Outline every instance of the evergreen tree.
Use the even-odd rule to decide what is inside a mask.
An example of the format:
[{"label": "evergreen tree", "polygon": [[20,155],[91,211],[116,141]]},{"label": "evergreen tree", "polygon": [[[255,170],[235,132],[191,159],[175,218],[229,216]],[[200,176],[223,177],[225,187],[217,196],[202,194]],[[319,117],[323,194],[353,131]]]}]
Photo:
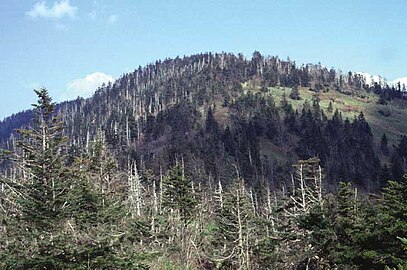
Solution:
[{"label": "evergreen tree", "polygon": [[251,256],[254,243],[254,221],[255,213],[248,197],[247,191],[243,179],[237,178],[232,184],[228,192],[224,195],[222,204],[218,207],[215,219],[216,225],[215,237],[212,244],[214,245],[213,255],[213,259],[217,264],[221,268],[251,269]]},{"label": "evergreen tree", "polygon": [[330,114],[331,113],[333,112],[333,108],[332,101],[329,101],[329,104],[327,110]]},{"label": "evergreen tree", "polygon": [[398,155],[401,159],[400,161],[403,167],[407,169],[407,137],[406,135],[402,135],[404,136],[401,136],[399,144],[396,151]]},{"label": "evergreen tree", "polygon": [[324,204],[323,183],[322,169],[319,165],[319,159],[314,158],[306,160],[300,160],[294,167],[296,173],[292,177],[292,187],[289,198],[286,198],[283,207],[284,211],[280,220],[280,224],[283,228],[281,234],[282,240],[280,244],[280,249],[281,255],[283,261],[282,268],[287,268],[292,263],[298,269],[322,269],[330,267],[329,252],[330,245],[333,239],[333,233],[328,215],[328,212]]},{"label": "evergreen tree", "polygon": [[17,143],[22,151],[21,155],[17,157],[18,162],[22,165],[23,175],[25,175],[24,184],[24,196],[20,198],[19,204],[21,205],[22,217],[28,221],[33,223],[37,228],[45,228],[49,226],[53,226],[55,222],[69,214],[69,187],[70,183],[65,179],[71,179],[70,171],[64,165],[65,156],[64,149],[67,138],[62,135],[63,125],[59,116],[54,116],[54,104],[48,94],[47,89],[35,90],[39,98],[38,103],[34,105],[36,116],[32,128],[18,131],[23,138]]},{"label": "evergreen tree", "polygon": [[23,177],[16,186],[21,194],[15,199],[18,206],[19,214],[8,222],[14,226],[8,226],[7,231],[10,242],[5,248],[1,262],[5,268],[25,269],[30,268],[53,269],[65,268],[72,259],[80,260],[66,250],[72,247],[64,241],[70,237],[70,233],[60,229],[70,224],[68,220],[73,214],[80,213],[87,208],[94,208],[94,201],[91,195],[79,194],[80,202],[74,200],[75,192],[82,188],[79,178],[70,170],[65,165],[64,147],[67,139],[62,135],[63,126],[59,116],[54,114],[54,105],[46,89],[34,90],[38,97],[38,103],[34,105],[35,111],[35,117],[32,128],[17,131],[22,135],[18,145],[22,152],[16,154],[16,162],[21,168]]},{"label": "evergreen tree", "polygon": [[356,199],[356,195],[350,183],[340,182],[339,185],[339,189],[336,197],[337,205],[337,210],[335,226],[335,232],[337,236],[337,241],[333,256],[334,256],[336,264],[341,268],[347,269],[351,269],[355,267],[354,262],[359,251],[357,248],[357,237],[359,226],[357,212],[358,205]]},{"label": "evergreen tree", "polygon": [[400,181],[405,173],[402,164],[402,158],[396,153],[392,156],[391,165],[391,169],[392,179],[396,181]]},{"label": "evergreen tree", "polygon": [[192,217],[194,213],[197,202],[192,187],[192,182],[185,174],[184,168],[179,164],[177,164],[169,170],[167,177],[164,178],[162,186],[163,188],[163,206],[168,210],[173,210],[178,211],[181,218],[184,223],[188,223]]},{"label": "evergreen tree", "polygon": [[381,224],[382,225],[376,227],[375,233],[378,234],[377,238],[379,239],[380,246],[378,247],[377,252],[379,260],[378,260],[377,264],[383,267],[384,265],[389,267],[403,269],[407,268],[407,254],[404,249],[403,242],[398,239],[407,237],[407,175],[405,175],[400,182],[389,181],[388,186],[384,188],[383,198],[379,202],[380,204],[378,208],[378,218]]},{"label": "evergreen tree", "polygon": [[387,100],[386,93],[384,90],[380,95],[378,100],[377,103],[377,104],[386,105],[387,105]]},{"label": "evergreen tree", "polygon": [[290,98],[294,100],[299,100],[301,99],[298,87],[296,86],[294,86],[291,91],[289,95]]},{"label": "evergreen tree", "polygon": [[[59,115],[55,114],[54,105],[46,89],[35,90],[39,98],[35,108],[36,117],[32,127],[19,131],[21,138],[19,145],[20,152],[15,153],[16,164],[22,169],[20,180],[7,182],[19,193],[15,201],[18,212],[8,217],[3,237],[5,241],[0,244],[0,269],[63,269],[104,268],[116,269],[114,268],[141,266],[134,259],[136,255],[128,256],[127,261],[118,256],[120,243],[118,238],[110,235],[115,232],[110,225],[113,221],[117,224],[117,215],[112,219],[112,208],[103,208],[100,200],[92,186],[85,177],[78,164],[74,162],[71,167],[67,166],[68,160],[65,149],[66,138],[62,135],[63,125]],[[119,208],[119,212],[122,218],[124,210]]]},{"label": "evergreen tree", "polygon": [[384,155],[388,155],[389,153],[388,145],[388,141],[387,137],[385,133],[383,133],[381,137],[380,145],[380,149],[381,151]]}]

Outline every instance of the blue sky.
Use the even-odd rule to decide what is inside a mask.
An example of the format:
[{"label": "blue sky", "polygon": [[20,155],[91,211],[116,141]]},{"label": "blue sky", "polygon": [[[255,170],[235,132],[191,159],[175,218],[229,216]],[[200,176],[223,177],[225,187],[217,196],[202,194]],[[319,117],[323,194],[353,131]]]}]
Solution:
[{"label": "blue sky", "polygon": [[88,96],[99,83],[119,76],[155,60],[204,52],[241,52],[249,57],[255,49],[266,55],[277,55],[283,58],[288,56],[299,64],[320,62],[325,65],[347,71],[360,71],[381,75],[389,80],[407,76],[407,0],[395,1],[361,1],[251,0],[240,1],[220,0],[195,1],[189,0],[167,0],[163,1],[145,0],[56,0],[39,1],[35,0],[0,0],[0,119],[24,109],[28,109],[35,99],[32,89],[41,86],[47,87],[55,101],[73,98],[79,95]]}]

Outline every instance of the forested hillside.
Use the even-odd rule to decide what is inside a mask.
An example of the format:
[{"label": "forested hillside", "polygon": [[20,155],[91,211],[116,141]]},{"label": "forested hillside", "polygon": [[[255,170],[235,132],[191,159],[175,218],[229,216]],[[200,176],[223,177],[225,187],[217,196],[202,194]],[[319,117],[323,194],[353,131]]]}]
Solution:
[{"label": "forested hillside", "polygon": [[406,97],[401,86],[367,85],[363,76],[350,72],[345,74],[319,65],[297,66],[292,60],[283,61],[276,57],[265,57],[256,51],[250,60],[231,54],[203,54],[157,62],[124,75],[115,82],[98,89],[92,98],[54,104],[46,89],[35,90],[39,100],[33,109],[10,117],[0,123],[0,134],[3,145],[0,202],[0,260],[0,269],[403,269],[407,267],[407,177],[403,175],[407,168]]},{"label": "forested hillside", "polygon": [[[56,109],[61,112],[65,127],[64,133],[70,138],[71,153],[81,148],[88,152],[91,142],[101,139],[117,161],[120,168],[126,171],[128,160],[135,160],[141,169],[150,169],[155,173],[168,168],[177,160],[183,158],[190,171],[199,172],[193,178],[221,180],[226,183],[231,181],[229,164],[235,164],[247,182],[254,185],[264,182],[278,186],[286,181],[293,163],[300,159],[318,157],[325,170],[327,189],[335,189],[339,181],[351,181],[366,191],[378,191],[387,178],[400,179],[405,166],[402,161],[407,156],[404,150],[407,127],[404,120],[407,115],[405,108],[407,102],[403,86],[393,87],[378,84],[368,85],[362,75],[350,72],[344,73],[318,65],[306,65],[298,66],[291,60],[282,61],[277,57],[265,57],[256,51],[250,60],[241,55],[208,53],[160,61],[122,76],[115,82],[99,89],[92,98],[76,100],[59,104]],[[12,141],[6,142],[14,129],[29,124],[32,112],[26,111],[5,119],[0,125],[0,139],[11,147]]]},{"label": "forested hillside", "polygon": [[389,181],[379,196],[362,196],[348,183],[341,182],[335,195],[327,193],[324,188],[324,174],[318,158],[298,161],[293,168],[291,185],[278,188],[266,183],[253,187],[242,178],[237,165],[231,162],[231,183],[227,185],[220,180],[192,178],[182,158],[166,171],[156,175],[150,170],[139,171],[136,160],[129,160],[127,173],[122,171],[100,138],[89,146],[89,152],[69,152],[68,139],[63,133],[63,125],[60,115],[54,115],[54,105],[45,89],[36,91],[39,98],[31,128],[18,130],[20,136],[14,152],[5,151],[2,156],[12,162],[14,170],[1,177],[0,247],[0,268],[5,269],[402,269],[406,268],[407,229],[406,214],[407,176],[398,182]]}]

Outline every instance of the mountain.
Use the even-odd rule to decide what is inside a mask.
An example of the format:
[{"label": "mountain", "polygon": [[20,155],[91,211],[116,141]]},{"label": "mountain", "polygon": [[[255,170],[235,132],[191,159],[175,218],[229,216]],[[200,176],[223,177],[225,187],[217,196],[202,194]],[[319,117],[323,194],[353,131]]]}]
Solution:
[{"label": "mountain", "polygon": [[[399,138],[406,135],[406,98],[403,93],[385,84],[373,84],[364,73],[344,73],[318,65],[311,64],[298,66],[291,60],[285,61],[273,56],[264,56],[254,51],[252,58],[226,53],[207,53],[155,62],[123,75],[114,82],[98,89],[91,98],[75,100],[58,104],[57,108],[65,124],[65,133],[70,139],[70,152],[90,152],[94,144],[99,141],[105,144],[121,169],[126,170],[129,160],[134,159],[142,170],[151,170],[156,174],[174,164],[176,160],[184,160],[189,173],[196,179],[211,179],[229,184],[235,165],[249,183],[256,185],[266,182],[276,186],[282,185],[290,179],[291,166],[299,159],[319,158],[325,171],[327,188],[334,189],[339,181],[351,181],[366,190],[373,191],[384,185],[383,177],[393,177],[388,169],[400,149]],[[25,111],[7,118],[0,123],[0,139],[6,147],[13,148],[14,140],[10,135],[15,128],[29,125],[32,111]],[[383,133],[387,139],[383,143]]]},{"label": "mountain", "polygon": [[[35,109],[13,115],[0,123],[1,144],[10,151],[1,151],[0,178],[0,269],[402,269],[406,268],[407,217],[407,160],[406,111],[407,95],[398,87],[367,83],[364,76],[350,72],[345,74],[319,65],[296,66],[294,62],[263,56],[256,51],[250,60],[241,55],[208,53],[160,61],[135,70],[98,89],[91,98],[75,100],[54,105],[47,89],[34,90],[38,100]],[[10,136],[13,128],[23,128]]]}]

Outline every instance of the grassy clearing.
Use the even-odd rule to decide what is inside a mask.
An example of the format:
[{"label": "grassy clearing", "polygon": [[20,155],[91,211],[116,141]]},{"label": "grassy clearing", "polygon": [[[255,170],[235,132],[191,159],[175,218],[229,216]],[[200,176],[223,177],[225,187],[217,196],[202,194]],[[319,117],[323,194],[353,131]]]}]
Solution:
[{"label": "grassy clearing", "polygon": [[[386,133],[389,140],[389,145],[393,144],[397,145],[401,135],[407,135],[407,104],[403,106],[399,103],[394,102],[390,102],[386,105],[377,104],[378,96],[372,93],[364,93],[363,97],[359,97],[343,94],[334,90],[326,92],[320,92],[318,96],[320,100],[320,106],[329,117],[333,115],[327,111],[330,101],[334,112],[337,108],[342,114],[343,118],[352,120],[362,112],[371,127],[375,142],[378,144],[383,133]],[[294,108],[301,109],[306,100],[312,105],[312,99],[315,92],[311,91],[307,88],[299,88],[301,100],[290,100],[289,95],[292,89],[283,87],[270,87],[267,93],[272,95],[275,100],[277,105],[279,105],[285,92],[285,94],[288,102],[292,104]],[[243,84],[245,91],[260,92],[258,87],[251,88],[248,84]],[[378,111],[384,112],[384,115]]]},{"label": "grassy clearing", "polygon": [[[398,145],[399,141],[401,135],[407,135],[407,101],[392,101],[385,105],[377,104],[378,96],[372,93],[363,93],[363,96],[353,96],[344,94],[334,90],[328,90],[330,91],[317,93],[320,101],[320,106],[328,117],[332,117],[333,113],[328,113],[328,106],[331,101],[334,113],[337,108],[341,112],[343,119],[347,118],[351,121],[362,112],[369,124],[373,134],[376,147],[376,151],[380,156],[381,160],[385,162],[389,162],[389,157],[381,155],[379,150],[380,140],[383,133],[386,133],[389,146]],[[308,101],[311,106],[312,100],[315,93],[307,88],[299,88],[301,100],[293,100],[288,97],[292,88],[280,87],[269,87],[267,92],[262,91],[260,87],[253,81],[242,84],[245,93],[251,92],[257,94],[272,95],[277,106],[279,106],[284,95],[286,96],[286,100],[291,103],[294,109],[302,110],[304,102]],[[289,149],[283,149],[275,145],[265,138],[260,138],[260,154],[273,159],[280,165],[287,161],[288,153]],[[226,117],[217,116],[223,123]],[[225,111],[219,113],[226,115]]]}]

